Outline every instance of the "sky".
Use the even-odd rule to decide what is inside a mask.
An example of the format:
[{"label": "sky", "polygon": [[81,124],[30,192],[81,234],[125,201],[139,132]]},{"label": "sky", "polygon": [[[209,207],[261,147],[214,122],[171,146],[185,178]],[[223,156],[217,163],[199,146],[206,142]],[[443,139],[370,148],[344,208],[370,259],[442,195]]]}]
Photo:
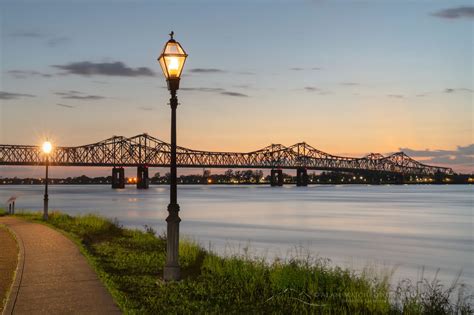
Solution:
[{"label": "sky", "polygon": [[[452,167],[459,172],[473,172],[474,143],[473,138],[473,39],[474,7],[471,1],[442,0],[312,1],[86,1],[74,0],[48,1],[0,0],[0,67],[0,144],[38,144],[48,137],[57,146],[72,146],[93,143],[115,135],[132,136],[145,132],[164,141],[169,141],[170,120],[169,95],[157,58],[172,29],[188,55],[178,93],[178,145],[194,149],[217,151],[253,151],[274,143],[289,145],[304,141],[326,153],[359,157],[371,152],[386,154],[400,150],[425,163]],[[36,174],[35,168],[0,168],[0,176]],[[91,170],[73,168],[56,173],[81,175]],[[100,170],[106,175],[111,170]]]}]

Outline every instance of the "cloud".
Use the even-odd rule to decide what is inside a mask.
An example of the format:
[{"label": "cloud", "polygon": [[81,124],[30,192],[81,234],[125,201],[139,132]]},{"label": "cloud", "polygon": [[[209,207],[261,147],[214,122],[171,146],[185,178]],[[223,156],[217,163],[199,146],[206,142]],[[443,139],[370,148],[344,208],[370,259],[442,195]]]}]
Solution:
[{"label": "cloud", "polygon": [[138,107],[139,110],[147,111],[151,111],[155,109],[152,107]]},{"label": "cloud", "polygon": [[17,31],[19,32],[14,32],[9,34],[9,36],[14,37],[33,38],[40,38],[45,36],[45,35],[35,31]]},{"label": "cloud", "polygon": [[464,92],[468,92],[470,93],[474,92],[472,89],[464,88],[447,88],[443,91],[446,93]]},{"label": "cloud", "polygon": [[69,108],[69,109],[74,108],[75,108],[75,106],[64,104],[57,103],[56,105],[60,107]]},{"label": "cloud", "polygon": [[420,93],[414,95],[414,96],[419,98],[421,97],[438,96],[441,94],[445,94],[464,93],[474,93],[474,91],[473,89],[465,88],[446,88],[443,90],[431,91],[427,91]]},{"label": "cloud", "polygon": [[441,10],[432,14],[434,16],[442,18],[451,19],[457,19],[462,18],[473,19],[474,17],[474,7],[472,6],[462,6],[460,7],[450,8]]},{"label": "cloud", "polygon": [[189,72],[194,73],[222,73],[227,72],[221,69],[213,68],[192,68],[194,69],[190,69]]},{"label": "cloud", "polygon": [[28,70],[8,70],[7,73],[18,79],[23,79],[32,76],[38,76],[48,78],[52,77],[54,75],[36,71]]},{"label": "cloud", "polygon": [[293,71],[297,71],[312,70],[322,70],[322,68],[318,67],[305,68],[299,67],[293,67],[289,69],[289,70]]},{"label": "cloud", "polygon": [[51,47],[55,47],[62,44],[66,43],[71,40],[67,37],[55,37],[53,38],[52,38],[47,41],[47,45]]},{"label": "cloud", "polygon": [[330,91],[324,90],[314,86],[307,86],[302,89],[308,92],[315,93],[316,93],[320,95],[326,95],[331,93]]},{"label": "cloud", "polygon": [[59,92],[53,93],[59,96],[63,99],[82,100],[99,100],[107,98],[102,96],[96,95],[86,95],[85,93],[73,90],[68,90],[70,91]]},{"label": "cloud", "polygon": [[66,99],[83,100],[97,100],[104,99],[105,97],[94,95],[86,95],[82,96],[76,95],[73,95],[69,96],[65,96],[61,98]]},{"label": "cloud", "polygon": [[[226,73],[228,73],[232,71],[229,71],[225,70],[216,68],[195,68],[188,70],[189,73],[204,74]],[[233,73],[240,75],[247,75],[247,76],[256,74],[255,72],[247,71],[234,71],[236,72],[232,72]]]},{"label": "cloud", "polygon": [[180,90],[191,91],[208,92],[221,92],[225,91],[224,89],[220,88],[210,88],[202,87],[192,88],[187,87],[189,88],[184,87],[186,88],[180,88]]},{"label": "cloud", "polygon": [[19,93],[13,93],[0,91],[0,100],[13,100],[25,97],[35,97],[35,95]]},{"label": "cloud", "polygon": [[474,155],[474,144],[469,144],[471,145],[463,146],[459,146],[457,147],[457,151],[463,153],[463,154],[467,154]]},{"label": "cloud", "polygon": [[236,74],[245,75],[255,75],[256,73],[248,71],[240,71],[235,73],[238,73]]},{"label": "cloud", "polygon": [[250,89],[252,88],[251,85],[247,84],[236,84],[238,85],[233,85],[233,87],[244,89]]},{"label": "cloud", "polygon": [[86,61],[81,62],[74,62],[64,65],[53,65],[53,67],[66,71],[65,74],[73,74],[85,76],[101,75],[108,76],[124,76],[128,77],[151,76],[155,76],[155,72],[150,69],[146,67],[132,68],[127,66],[122,62],[109,62],[97,63]]},{"label": "cloud", "polygon": [[358,86],[361,84],[354,82],[341,82],[340,85],[347,86]]},{"label": "cloud", "polygon": [[45,40],[47,45],[51,47],[55,47],[61,44],[63,44],[69,41],[70,39],[69,37],[61,36],[56,36],[48,34],[44,34],[39,32],[33,31],[20,31],[16,32],[13,32],[8,35],[12,37],[13,37],[29,39],[39,38]]},{"label": "cloud", "polygon": [[224,95],[238,97],[249,97],[248,95],[241,93],[236,92],[224,91],[225,92],[220,92],[221,95]]},{"label": "cloud", "polygon": [[393,98],[400,98],[398,99],[404,98],[404,95],[396,94],[389,94],[386,96]]},{"label": "cloud", "polygon": [[471,169],[472,172],[474,169],[474,144],[470,144],[466,146],[458,146],[456,150],[431,150],[427,149],[423,150],[418,150],[407,148],[400,148],[399,150],[404,152],[408,155],[414,158],[420,158],[421,163],[431,164],[435,164],[446,165],[452,167],[460,167],[466,170]]},{"label": "cloud", "polygon": [[197,87],[186,87],[184,88],[180,88],[180,90],[189,91],[206,92],[217,93],[221,95],[224,95],[238,97],[249,97],[249,95],[241,93],[236,92],[228,91],[222,88],[217,88]]}]

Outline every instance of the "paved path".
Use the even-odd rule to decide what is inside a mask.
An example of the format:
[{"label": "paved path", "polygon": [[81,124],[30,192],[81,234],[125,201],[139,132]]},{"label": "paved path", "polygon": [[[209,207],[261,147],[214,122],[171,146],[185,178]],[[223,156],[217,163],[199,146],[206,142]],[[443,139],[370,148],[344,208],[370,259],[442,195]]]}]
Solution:
[{"label": "paved path", "polygon": [[0,217],[0,224],[5,224],[15,233],[19,243],[20,251],[17,274],[15,278],[12,290],[5,311],[5,315],[16,314],[121,314],[112,298],[75,244],[62,234],[44,225],[37,223],[31,223],[14,217]]},{"label": "paved path", "polygon": [[18,253],[18,249],[16,241],[11,233],[4,226],[0,225],[0,314],[3,309],[3,300],[10,288],[17,265]]}]

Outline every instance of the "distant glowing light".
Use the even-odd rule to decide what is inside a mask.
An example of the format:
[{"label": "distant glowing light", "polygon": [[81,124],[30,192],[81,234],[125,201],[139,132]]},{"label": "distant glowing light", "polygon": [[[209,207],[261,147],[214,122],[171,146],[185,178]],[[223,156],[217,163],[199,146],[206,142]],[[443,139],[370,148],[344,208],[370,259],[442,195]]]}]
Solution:
[{"label": "distant glowing light", "polygon": [[52,146],[51,142],[47,141],[45,141],[42,146],[42,151],[47,154],[49,154],[52,150]]}]

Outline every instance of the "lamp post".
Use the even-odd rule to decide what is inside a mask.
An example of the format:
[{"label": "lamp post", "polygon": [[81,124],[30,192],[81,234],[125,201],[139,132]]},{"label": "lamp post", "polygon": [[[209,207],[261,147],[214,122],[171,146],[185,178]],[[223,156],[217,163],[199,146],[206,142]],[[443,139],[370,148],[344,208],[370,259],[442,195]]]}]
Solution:
[{"label": "lamp post", "polygon": [[181,220],[179,217],[179,206],[177,202],[177,183],[176,148],[176,109],[178,105],[178,101],[176,93],[179,88],[180,77],[187,55],[179,43],[173,39],[174,32],[171,31],[169,40],[165,45],[161,54],[158,59],[167,83],[168,89],[171,95],[170,101],[171,111],[171,145],[170,168],[170,202],[168,206],[167,229],[167,255],[163,275],[164,280],[168,281],[173,280],[179,280],[180,274],[180,269],[178,260],[179,246],[179,224]]},{"label": "lamp post", "polygon": [[45,155],[45,162],[46,168],[45,177],[45,181],[44,202],[43,220],[48,220],[48,203],[49,199],[48,194],[48,175],[49,159],[49,155],[52,150],[52,145],[49,141],[45,141],[42,146],[42,150]]}]

